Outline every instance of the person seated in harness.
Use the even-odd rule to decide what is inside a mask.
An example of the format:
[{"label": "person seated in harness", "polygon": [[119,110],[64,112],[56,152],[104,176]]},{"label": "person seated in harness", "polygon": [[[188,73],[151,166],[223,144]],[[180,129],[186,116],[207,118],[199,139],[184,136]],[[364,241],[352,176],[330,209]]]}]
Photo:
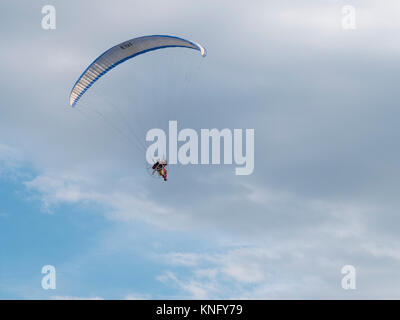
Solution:
[{"label": "person seated in harness", "polygon": [[167,181],[167,171],[166,169],[167,163],[164,159],[164,161],[156,161],[156,162],[152,167],[153,171],[152,174],[154,174],[157,170],[157,173],[165,180],[163,181]]}]

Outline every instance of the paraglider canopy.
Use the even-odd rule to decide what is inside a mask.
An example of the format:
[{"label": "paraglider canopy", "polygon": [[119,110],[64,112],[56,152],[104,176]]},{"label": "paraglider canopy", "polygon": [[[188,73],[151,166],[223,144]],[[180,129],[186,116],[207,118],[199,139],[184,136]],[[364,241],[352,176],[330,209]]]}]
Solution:
[{"label": "paraglider canopy", "polygon": [[200,44],[174,36],[162,35],[152,35],[135,38],[121,43],[107,50],[91,63],[78,79],[71,91],[69,100],[70,106],[75,106],[76,104],[83,95],[96,81],[110,70],[123,62],[136,56],[150,51],[172,47],[181,47],[193,49],[200,51],[201,55],[205,58],[206,54],[206,50]]}]

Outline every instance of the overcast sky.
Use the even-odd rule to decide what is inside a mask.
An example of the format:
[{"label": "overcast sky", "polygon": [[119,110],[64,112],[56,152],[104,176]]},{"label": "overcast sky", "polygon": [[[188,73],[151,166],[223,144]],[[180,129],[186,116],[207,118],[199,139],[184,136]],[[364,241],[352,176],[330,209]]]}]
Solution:
[{"label": "overcast sky", "polygon": [[[320,298],[400,298],[399,173],[399,62],[400,4],[397,0],[380,1],[210,1],[49,1],[7,0],[0,3],[1,70],[0,147],[0,298],[31,299],[94,298],[112,299],[205,298],[301,299]],[[169,120],[178,120],[178,128],[255,129],[255,169],[251,176],[235,176],[235,165],[176,165],[169,168],[168,183],[149,177],[144,158],[144,152],[133,139],[133,134],[144,140],[146,131],[152,128],[168,129]],[[68,106],[70,90],[81,73],[99,55],[110,47],[128,39],[149,34],[175,35],[195,41],[206,47],[208,55],[203,59],[197,51],[177,48],[161,50],[136,57],[120,65],[98,81],[74,108]],[[54,265],[57,272],[57,290],[43,290],[41,269],[44,265]],[[346,265],[355,266],[357,273],[357,290],[343,290],[341,268]],[[56,30],[42,30],[42,7],[48,3],[56,7]],[[356,10],[356,30],[342,29],[343,5],[353,5]]]}]

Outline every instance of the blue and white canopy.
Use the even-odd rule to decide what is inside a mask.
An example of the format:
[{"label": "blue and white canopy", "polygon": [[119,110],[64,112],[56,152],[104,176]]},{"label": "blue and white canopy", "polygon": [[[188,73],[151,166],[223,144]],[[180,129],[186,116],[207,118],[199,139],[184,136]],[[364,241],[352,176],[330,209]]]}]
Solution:
[{"label": "blue and white canopy", "polygon": [[161,35],[152,35],[150,36],[145,36],[132,39],[119,44],[106,51],[91,63],[88,68],[84,71],[75,84],[70,95],[70,105],[74,107],[84,93],[101,77],[114,67],[123,62],[138,55],[151,51],[171,47],[182,47],[194,49],[199,51],[203,57],[206,55],[206,51],[204,47],[194,42],[173,36]]}]

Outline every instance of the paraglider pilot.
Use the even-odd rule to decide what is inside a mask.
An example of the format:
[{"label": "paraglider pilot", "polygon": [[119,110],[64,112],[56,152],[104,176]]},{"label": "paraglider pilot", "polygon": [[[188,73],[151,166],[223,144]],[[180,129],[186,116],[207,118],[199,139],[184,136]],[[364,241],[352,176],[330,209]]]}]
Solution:
[{"label": "paraglider pilot", "polygon": [[167,162],[165,161],[157,161],[152,167],[153,171],[152,175],[153,174],[157,171],[157,173],[165,180],[163,181],[167,181],[167,169],[166,171]]}]

